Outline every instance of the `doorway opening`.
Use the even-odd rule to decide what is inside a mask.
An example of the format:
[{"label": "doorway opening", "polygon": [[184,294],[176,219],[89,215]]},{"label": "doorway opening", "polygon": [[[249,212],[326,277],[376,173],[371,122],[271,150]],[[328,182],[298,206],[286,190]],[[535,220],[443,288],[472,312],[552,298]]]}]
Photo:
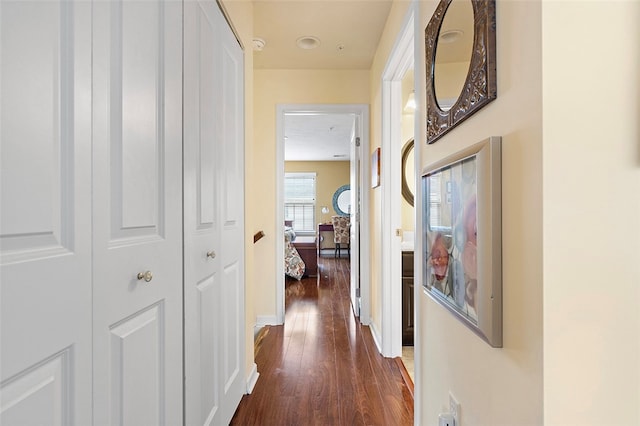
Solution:
[{"label": "doorway opening", "polygon": [[[403,157],[403,149],[415,135],[415,111],[407,107],[407,102],[412,92],[415,100],[413,71],[415,63],[414,40],[414,21],[415,9],[411,7],[405,19],[404,23],[382,77],[382,161],[390,166],[383,170],[383,181],[388,183],[382,187],[382,259],[389,259],[382,264],[382,351],[386,357],[400,357],[403,353],[403,343],[407,343],[407,326],[415,333],[413,325],[415,319],[414,304],[413,265],[414,261],[413,248],[416,219],[415,208],[407,203],[398,189],[402,187]],[[409,269],[411,274],[405,273]]]},{"label": "doorway opening", "polygon": [[[285,216],[285,146],[289,138],[302,137],[307,122],[324,127],[322,131],[340,133],[344,136],[349,158],[349,170],[347,182],[339,186],[349,185],[349,202],[344,204],[348,206],[348,212],[341,212],[350,219],[350,294],[354,311],[360,318],[360,323],[368,325],[370,321],[369,294],[369,233],[359,231],[369,229],[368,209],[362,207],[368,205],[368,191],[362,189],[368,187],[367,162],[363,160],[369,149],[368,133],[369,125],[368,121],[369,113],[368,105],[357,104],[349,105],[313,105],[292,104],[294,105],[278,105],[276,124],[277,134],[276,165],[277,169],[276,206],[276,228],[284,235],[285,220],[292,220]],[[279,324],[284,323],[285,313],[285,295],[284,238],[276,238],[276,316]],[[336,212],[342,210],[332,198],[331,203],[325,199],[313,208],[316,213],[313,217],[313,231],[309,232],[309,226],[305,226],[305,233],[319,239],[319,224],[328,222]],[[333,152],[326,146],[320,149],[308,148],[321,153]],[[332,194],[346,198],[337,186]],[[344,146],[340,153],[330,155],[346,155]],[[305,161],[312,161],[312,157],[306,157]],[[359,248],[368,248],[364,253]],[[328,161],[338,160],[336,157]],[[316,175],[318,180],[323,177]],[[315,133],[321,131],[316,128]]]}]

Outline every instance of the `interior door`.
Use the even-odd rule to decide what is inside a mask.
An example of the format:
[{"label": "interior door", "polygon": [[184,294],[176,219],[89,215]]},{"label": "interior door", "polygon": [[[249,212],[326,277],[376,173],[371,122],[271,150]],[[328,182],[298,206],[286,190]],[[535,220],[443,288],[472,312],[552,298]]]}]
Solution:
[{"label": "interior door", "polygon": [[184,157],[185,201],[184,209],[185,257],[185,416],[187,425],[219,425],[228,424],[245,390],[243,370],[245,321],[244,298],[244,197],[243,72],[242,51],[215,1],[185,2],[184,103]]},{"label": "interior door", "polygon": [[209,425],[222,423],[219,356],[221,326],[218,318],[221,308],[220,237],[218,164],[220,151],[216,115],[216,103],[219,99],[216,90],[216,78],[219,74],[219,38],[217,34],[215,12],[217,5],[213,2],[192,1],[185,3],[184,14],[185,43],[184,60],[184,188],[185,338],[185,417],[187,425]]},{"label": "interior door", "polygon": [[94,290],[94,359],[93,366],[94,424],[151,425],[177,425],[183,422],[182,336],[182,6],[180,2],[150,1],[93,2],[93,134],[94,210],[93,214]]},{"label": "interior door", "polygon": [[356,316],[360,317],[360,222],[361,200],[360,193],[361,189],[360,180],[360,169],[361,165],[360,156],[361,149],[360,148],[361,138],[359,130],[361,126],[359,116],[355,114],[353,135],[350,147],[350,156],[351,160],[350,165],[350,204],[352,208],[351,214],[350,243],[351,256],[350,261],[350,296],[354,312]]},{"label": "interior door", "polygon": [[58,425],[91,423],[91,114],[91,31],[91,4],[51,0],[44,2],[4,1],[0,2],[0,178],[0,293],[0,425]]},{"label": "interior door", "polygon": [[244,207],[244,70],[243,51],[233,32],[218,8],[218,20],[221,31],[222,52],[220,57],[222,74],[217,82],[221,88],[220,110],[217,118],[220,130],[220,144],[222,149],[220,173],[221,243],[222,305],[221,315],[222,339],[221,365],[223,382],[223,400],[224,414],[223,419],[225,426],[230,421],[246,389],[244,374],[245,348],[245,309],[244,278],[245,260],[244,252],[245,230]]}]

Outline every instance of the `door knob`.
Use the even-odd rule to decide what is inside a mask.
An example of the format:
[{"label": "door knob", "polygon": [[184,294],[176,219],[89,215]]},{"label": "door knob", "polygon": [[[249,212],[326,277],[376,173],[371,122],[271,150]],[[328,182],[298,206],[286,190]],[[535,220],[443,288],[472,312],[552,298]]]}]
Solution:
[{"label": "door knob", "polygon": [[152,272],[151,271],[147,271],[145,272],[141,272],[137,274],[137,279],[140,280],[144,279],[146,282],[150,282],[152,280],[153,276]]},{"label": "door knob", "polygon": [[214,259],[216,256],[216,255],[215,251],[210,251],[206,253],[207,257],[212,258],[210,259]]}]

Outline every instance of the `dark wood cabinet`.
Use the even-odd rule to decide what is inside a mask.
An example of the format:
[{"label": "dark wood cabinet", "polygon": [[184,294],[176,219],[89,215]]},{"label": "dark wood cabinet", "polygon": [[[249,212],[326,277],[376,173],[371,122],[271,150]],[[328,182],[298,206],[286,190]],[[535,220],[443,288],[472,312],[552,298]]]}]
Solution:
[{"label": "dark wood cabinet", "polygon": [[413,251],[403,251],[402,254],[402,342],[403,346],[413,346],[414,342],[414,255]]}]

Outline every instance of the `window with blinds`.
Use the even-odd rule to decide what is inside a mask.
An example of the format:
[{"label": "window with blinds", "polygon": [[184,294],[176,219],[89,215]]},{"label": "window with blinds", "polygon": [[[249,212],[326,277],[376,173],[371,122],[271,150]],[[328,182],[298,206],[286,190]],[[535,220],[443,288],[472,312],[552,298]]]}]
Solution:
[{"label": "window with blinds", "polygon": [[284,214],[286,220],[293,220],[293,229],[299,233],[315,233],[315,215],[316,193],[316,173],[285,173],[284,193],[285,209]]},{"label": "window with blinds", "polygon": [[437,173],[429,176],[430,181],[429,184],[429,225],[431,229],[437,228],[442,226],[441,209],[442,202],[441,185],[441,173]]}]

